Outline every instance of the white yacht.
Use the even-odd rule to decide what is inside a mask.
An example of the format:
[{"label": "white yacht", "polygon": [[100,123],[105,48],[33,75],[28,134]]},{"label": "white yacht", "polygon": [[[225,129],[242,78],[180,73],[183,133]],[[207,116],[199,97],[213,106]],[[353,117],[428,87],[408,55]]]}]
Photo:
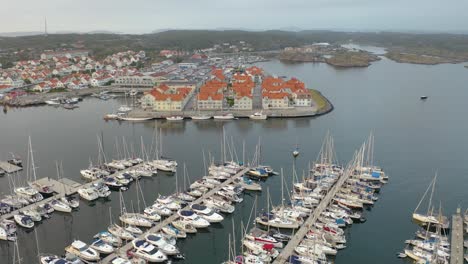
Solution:
[{"label": "white yacht", "polygon": [[32,217],[21,214],[16,214],[15,216],[14,214],[14,219],[17,224],[22,227],[30,229],[34,227],[34,221],[30,218]]},{"label": "white yacht", "polygon": [[180,253],[180,252],[177,247],[174,246],[167,242],[164,236],[160,234],[156,234],[150,233],[146,235],[145,236],[146,241],[157,247],[157,248],[165,254],[170,255],[174,255]]},{"label": "white yacht", "polygon": [[258,120],[265,120],[267,119],[267,115],[265,114],[262,113],[264,112],[256,112],[248,117],[251,119]]},{"label": "white yacht", "polygon": [[62,212],[66,212],[68,213],[72,211],[72,209],[69,205],[64,203],[61,201],[57,199],[53,199],[50,204],[52,208],[56,211]]},{"label": "white yacht", "polygon": [[100,258],[99,254],[96,250],[91,248],[85,243],[79,240],[75,240],[71,245],[65,248],[66,251],[77,256],[82,259],[86,261],[96,261],[100,260]]},{"label": "white yacht", "polygon": [[216,120],[231,120],[235,118],[233,114],[229,113],[225,113],[227,114],[217,115],[216,114],[213,118]]},{"label": "white yacht", "polygon": [[209,222],[212,223],[217,223],[222,221],[223,220],[224,220],[223,216],[217,213],[213,210],[204,205],[198,204],[192,204],[191,207],[192,210],[198,214],[203,218]]},{"label": "white yacht", "polygon": [[163,262],[167,260],[167,256],[159,250],[153,245],[143,240],[134,240],[132,243],[135,249],[134,255],[147,261],[152,262],[159,263]]},{"label": "white yacht", "polygon": [[90,247],[95,250],[102,254],[111,254],[114,250],[114,249],[111,245],[104,241],[100,239],[96,239],[91,243]]},{"label": "white yacht", "polygon": [[81,198],[87,200],[87,201],[91,201],[95,200],[99,198],[99,195],[95,188],[91,187],[87,187],[89,188],[82,188],[77,190],[77,191]]},{"label": "white yacht", "polygon": [[183,121],[184,118],[181,116],[169,116],[171,117],[166,117],[166,120],[169,121]]},{"label": "white yacht", "polygon": [[210,222],[205,219],[197,215],[194,211],[188,210],[181,210],[177,212],[179,216],[186,221],[191,223],[195,228],[205,228],[209,226],[210,226]]}]

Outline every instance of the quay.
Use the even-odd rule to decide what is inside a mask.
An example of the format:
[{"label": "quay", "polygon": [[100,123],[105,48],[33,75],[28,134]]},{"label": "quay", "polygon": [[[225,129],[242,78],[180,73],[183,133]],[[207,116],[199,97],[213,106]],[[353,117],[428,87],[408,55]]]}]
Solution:
[{"label": "quay", "polygon": [[461,214],[461,208],[457,208],[456,215],[455,213],[452,217],[452,221],[451,240],[451,251],[450,264],[462,264],[464,263],[463,254],[464,250],[463,239],[464,228],[463,230],[463,220]]},{"label": "quay", "polygon": [[[236,179],[240,177],[246,173],[251,169],[247,167],[243,169],[233,176],[194,201],[190,203],[192,204],[197,203],[202,203],[206,199],[210,197],[223,188],[231,183]],[[156,225],[149,229],[136,239],[144,239],[145,235],[149,233],[153,233],[160,232],[161,228],[178,219],[179,215],[175,211],[172,215],[167,218]],[[129,250],[133,248],[132,242],[130,242],[119,248],[115,250],[117,252],[110,255],[103,259],[100,263],[106,264],[111,262],[114,258],[118,256],[125,257],[125,253]],[[180,210],[185,210],[189,209],[190,205],[188,205]]]},{"label": "quay", "polygon": [[294,235],[275,260],[274,260],[273,264],[282,264],[287,263],[289,258],[293,253],[295,249],[303,239],[307,233],[314,225],[317,220],[322,213],[332,201],[336,194],[352,173],[352,166],[348,166],[345,170],[343,174],[318,205],[313,212],[299,229]]},{"label": "quay", "polygon": [[[102,181],[102,179],[98,179],[93,181],[82,184],[67,178],[63,178],[59,180],[52,179],[47,177],[36,180],[32,185],[46,185],[51,187],[54,193],[52,196],[44,199],[35,203],[30,204],[21,208],[0,216],[0,220],[4,220],[8,219],[13,218],[14,215],[19,213],[25,210],[33,209],[40,205],[50,202],[55,199],[59,199],[65,196],[72,195],[77,193],[78,189],[90,187],[92,184],[97,183]],[[121,173],[137,168],[141,166],[141,164],[136,165],[117,172],[109,176],[114,176]]]},{"label": "quay", "polygon": [[22,170],[23,168],[10,163],[5,161],[0,161],[0,169],[4,170],[5,172],[9,174]]},{"label": "quay", "polygon": [[241,110],[234,110],[232,109],[223,111],[219,110],[210,111],[204,110],[203,111],[189,110],[173,112],[166,112],[146,111],[141,109],[137,109],[132,111],[127,114],[127,117],[134,118],[164,119],[171,116],[180,116],[189,120],[191,116],[197,116],[201,114],[210,116],[221,115],[225,113],[229,113],[233,114],[235,118],[249,118],[249,116],[257,112],[261,112],[266,115],[270,118],[289,118],[310,117],[322,115],[330,112],[333,108],[331,104],[329,104],[323,109],[318,109],[315,106],[307,107],[280,109],[269,110],[265,109]]}]

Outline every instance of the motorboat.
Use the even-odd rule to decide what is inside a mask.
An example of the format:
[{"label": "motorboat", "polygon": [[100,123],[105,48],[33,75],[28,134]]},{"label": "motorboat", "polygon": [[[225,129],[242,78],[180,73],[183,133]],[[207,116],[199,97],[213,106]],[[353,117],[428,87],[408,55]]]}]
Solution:
[{"label": "motorboat", "polygon": [[235,207],[227,202],[225,201],[220,200],[213,197],[208,197],[204,202],[204,204],[211,208],[216,209],[224,213],[233,213],[235,209]]},{"label": "motorboat", "polygon": [[43,264],[74,264],[74,263],[70,261],[65,258],[62,258],[58,256],[54,255],[46,255],[44,256],[40,256],[40,263]]},{"label": "motorboat", "polygon": [[32,187],[28,186],[24,187],[15,188],[14,191],[17,195],[26,199],[32,203],[37,202],[43,200],[43,196],[39,193],[39,191]]},{"label": "motorboat", "polygon": [[56,211],[61,212],[65,212],[70,213],[72,210],[72,208],[67,204],[57,199],[55,199],[50,202],[51,207]]},{"label": "motorboat", "polygon": [[95,239],[99,239],[105,242],[110,245],[115,247],[119,247],[122,243],[122,239],[121,238],[114,235],[107,231],[104,231],[100,232],[94,236]]},{"label": "motorboat", "polygon": [[223,218],[224,217],[217,213],[213,210],[204,205],[198,204],[193,204],[190,206],[192,210],[198,214],[203,218],[209,222],[212,223],[217,223],[222,221],[223,220],[225,219]]},{"label": "motorboat", "polygon": [[79,199],[76,198],[71,196],[64,196],[66,197],[62,197],[61,200],[64,204],[65,203],[73,209],[75,209],[79,207]]},{"label": "motorboat", "polygon": [[34,227],[34,221],[30,218],[32,217],[21,214],[16,214],[15,216],[14,214],[14,219],[17,224],[22,227],[30,229]]},{"label": "motorboat", "polygon": [[145,209],[142,215],[144,217],[152,221],[157,222],[161,220],[161,217],[154,209],[150,208],[149,209]]},{"label": "motorboat", "polygon": [[267,115],[262,113],[263,112],[256,112],[248,117],[251,119],[256,120],[265,120],[267,119]]},{"label": "motorboat", "polygon": [[216,120],[231,120],[235,118],[233,114],[229,113],[224,113],[226,114],[219,115],[215,115],[213,118]]},{"label": "motorboat", "polygon": [[121,257],[116,257],[111,260],[110,261],[111,264],[132,264],[132,262],[131,261]]},{"label": "motorboat", "polygon": [[17,240],[16,239],[16,234],[17,228],[15,222],[16,221],[6,220],[2,220],[0,223],[0,240],[13,241]]},{"label": "motorboat", "polygon": [[212,118],[211,116],[205,115],[194,115],[196,116],[191,116],[191,119],[194,120],[208,120]]},{"label": "motorboat", "polygon": [[178,229],[171,224],[170,224],[161,228],[162,231],[168,235],[178,238],[186,238],[187,236],[186,232],[183,231]]},{"label": "motorboat", "polygon": [[143,234],[143,230],[136,226],[132,225],[126,225],[124,229],[133,234],[139,236],[139,235]]},{"label": "motorboat", "polygon": [[99,197],[103,198],[107,197],[111,195],[111,190],[110,192],[109,187],[102,182],[96,182],[91,185],[91,187],[97,192],[98,196]]},{"label": "motorboat", "polygon": [[210,222],[196,214],[194,211],[190,210],[181,210],[177,212],[179,213],[178,214],[181,218],[190,223],[196,228],[205,228],[209,226],[210,226]]},{"label": "motorboat", "polygon": [[100,239],[96,239],[91,243],[90,248],[91,248],[102,254],[111,254],[114,250],[114,249],[111,245],[104,241]]},{"label": "motorboat", "polygon": [[272,236],[269,235],[268,232],[257,228],[253,228],[249,233],[245,235],[245,239],[247,239],[258,242],[258,243],[267,244],[271,244],[275,246],[277,248],[281,248],[283,247],[283,243]]},{"label": "motorboat", "polygon": [[96,261],[100,260],[100,257],[98,252],[85,243],[79,240],[75,240],[71,245],[65,248],[65,252],[66,251],[77,256],[82,259],[86,261]]},{"label": "motorboat", "polygon": [[175,201],[172,197],[168,196],[161,196],[161,195],[157,198],[157,202],[163,205],[169,209],[174,211],[177,210],[181,209],[181,205]]},{"label": "motorboat", "polygon": [[146,235],[145,236],[145,240],[151,244],[155,246],[166,255],[175,255],[179,253],[181,253],[180,252],[177,247],[168,243],[163,235],[159,234],[150,233]]},{"label": "motorboat", "polygon": [[170,116],[165,118],[167,119],[165,120],[170,121],[182,121],[184,118],[181,116]]},{"label": "motorboat", "polygon": [[197,231],[197,230],[189,221],[181,220],[177,220],[173,222],[172,221],[172,225],[176,228],[186,233],[196,233]]},{"label": "motorboat", "polygon": [[150,214],[152,214],[152,210],[161,216],[168,216],[172,215],[172,211],[164,205],[159,203],[156,203],[151,206],[146,208],[145,208],[144,212]]},{"label": "motorboat", "polygon": [[131,117],[120,115],[115,119],[117,119],[121,121],[129,121],[138,122],[151,120],[154,118],[150,117]]},{"label": "motorboat", "polygon": [[133,243],[133,244],[135,248],[135,250],[132,254],[149,262],[153,262],[158,263],[164,262],[167,260],[167,256],[159,250],[153,245],[143,240],[136,240],[139,241],[144,241],[140,244]]},{"label": "motorboat", "polygon": [[48,100],[44,101],[47,105],[51,105],[56,106],[60,105],[60,101],[59,98],[55,98]]},{"label": "motorboat", "polygon": [[35,210],[30,209],[28,210],[23,210],[21,213],[26,216],[29,216],[34,222],[38,222],[42,220],[41,214]]},{"label": "motorboat", "polygon": [[91,201],[95,200],[99,198],[99,195],[95,188],[91,187],[87,187],[89,188],[81,188],[77,190],[77,191],[81,198],[87,200],[87,201]]}]

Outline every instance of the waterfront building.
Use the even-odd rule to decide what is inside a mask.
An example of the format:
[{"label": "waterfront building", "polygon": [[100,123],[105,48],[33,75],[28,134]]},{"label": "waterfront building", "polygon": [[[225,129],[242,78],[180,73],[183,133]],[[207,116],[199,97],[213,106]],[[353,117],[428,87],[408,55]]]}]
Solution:
[{"label": "waterfront building", "polygon": [[289,102],[290,102],[289,98],[289,94],[284,92],[264,92],[266,93],[262,93],[262,105],[263,109],[282,109],[289,108],[290,106]]},{"label": "waterfront building", "polygon": [[156,87],[155,87],[149,92],[144,95],[141,99],[141,103],[143,108],[150,109],[157,111],[182,111],[190,98],[193,95],[194,89],[193,87],[171,87],[165,84],[162,84]]},{"label": "waterfront building", "polygon": [[114,84],[115,86],[124,87],[134,88],[139,87],[150,87],[154,86],[155,82],[154,77],[144,75],[140,73],[139,74],[135,74],[126,76],[120,76],[116,78]]}]

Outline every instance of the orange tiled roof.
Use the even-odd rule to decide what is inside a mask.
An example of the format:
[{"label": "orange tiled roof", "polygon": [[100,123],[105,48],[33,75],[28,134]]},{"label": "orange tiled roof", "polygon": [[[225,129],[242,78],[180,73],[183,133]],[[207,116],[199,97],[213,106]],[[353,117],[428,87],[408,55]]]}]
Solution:
[{"label": "orange tiled roof", "polygon": [[262,92],[262,97],[265,97],[271,99],[284,99],[285,97],[289,97],[289,94],[287,93],[282,92],[278,93],[276,93],[264,92],[263,94]]}]

